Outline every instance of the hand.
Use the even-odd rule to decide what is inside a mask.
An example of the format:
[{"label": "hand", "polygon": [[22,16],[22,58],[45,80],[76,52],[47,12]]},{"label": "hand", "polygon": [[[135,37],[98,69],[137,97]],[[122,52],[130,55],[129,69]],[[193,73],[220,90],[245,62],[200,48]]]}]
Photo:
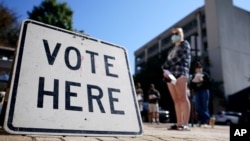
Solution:
[{"label": "hand", "polygon": [[165,83],[166,82],[171,82],[171,80],[168,75],[169,74],[163,73]]},{"label": "hand", "polygon": [[200,76],[199,78],[200,82],[203,82],[203,76]]},{"label": "hand", "polygon": [[170,79],[167,73],[163,73],[164,78],[169,79]]},{"label": "hand", "polygon": [[158,98],[154,95],[150,95],[149,98],[150,100]]},{"label": "hand", "polygon": [[203,78],[204,74],[198,73],[196,73],[194,79],[192,81],[196,83],[202,82],[203,80]]}]

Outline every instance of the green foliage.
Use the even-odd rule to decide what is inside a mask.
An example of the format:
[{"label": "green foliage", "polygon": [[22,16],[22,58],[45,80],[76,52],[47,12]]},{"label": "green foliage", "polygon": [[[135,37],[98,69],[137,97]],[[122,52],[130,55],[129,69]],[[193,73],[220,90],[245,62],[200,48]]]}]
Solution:
[{"label": "green foliage", "polygon": [[0,38],[0,44],[3,46],[16,47],[17,39],[18,41],[19,30],[20,24],[18,23],[16,13],[12,10],[6,7],[2,1],[0,4]]},{"label": "green foliage", "polygon": [[38,21],[55,26],[65,29],[70,30],[72,30],[72,19],[73,11],[68,7],[67,3],[58,3],[57,0],[45,0],[39,5],[41,6],[35,6],[31,12],[28,12],[29,19],[35,20]]}]

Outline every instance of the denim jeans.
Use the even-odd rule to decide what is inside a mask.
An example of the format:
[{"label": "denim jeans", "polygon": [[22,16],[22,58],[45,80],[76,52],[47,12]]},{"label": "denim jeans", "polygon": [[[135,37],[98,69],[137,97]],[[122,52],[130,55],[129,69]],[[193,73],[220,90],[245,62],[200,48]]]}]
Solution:
[{"label": "denim jeans", "polygon": [[206,90],[199,90],[195,91],[194,100],[193,98],[195,106],[196,110],[196,111],[198,114],[198,119],[201,124],[208,124],[209,122],[210,117],[209,110],[209,104],[210,94],[208,89],[204,89]]}]

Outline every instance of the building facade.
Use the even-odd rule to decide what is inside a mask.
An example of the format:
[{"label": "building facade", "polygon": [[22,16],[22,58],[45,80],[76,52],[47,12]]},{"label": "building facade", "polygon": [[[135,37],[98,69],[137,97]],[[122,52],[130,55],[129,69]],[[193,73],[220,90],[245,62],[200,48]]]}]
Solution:
[{"label": "building facade", "polygon": [[0,91],[4,91],[6,89],[10,78],[10,74],[12,69],[13,59],[14,61],[14,55],[15,49],[10,47],[0,46]]},{"label": "building facade", "polygon": [[205,5],[197,9],[163,32],[134,52],[135,60],[135,74],[139,74],[144,68],[150,58],[157,56],[160,58],[166,57],[169,49],[173,47],[171,40],[171,29],[174,27],[182,27],[185,34],[185,39],[190,42],[192,51],[192,61],[200,60],[205,65],[206,69],[214,80],[223,83],[223,89],[225,96],[230,95],[245,88],[250,86],[250,64],[248,60],[250,60],[250,12],[244,10],[234,6],[232,0],[205,0]]}]

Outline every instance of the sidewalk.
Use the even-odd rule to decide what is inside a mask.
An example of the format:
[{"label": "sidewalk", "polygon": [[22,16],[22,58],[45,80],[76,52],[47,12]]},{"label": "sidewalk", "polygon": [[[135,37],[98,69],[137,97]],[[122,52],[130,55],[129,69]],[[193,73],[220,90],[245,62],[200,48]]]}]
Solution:
[{"label": "sidewalk", "polygon": [[165,124],[162,123],[158,125],[154,124],[153,125],[149,123],[144,123],[144,133],[142,136],[134,137],[83,137],[65,136],[67,137],[55,136],[46,136],[16,135],[12,135],[5,133],[1,128],[0,133],[0,141],[229,141],[229,126],[225,126],[217,125],[216,124],[214,128],[211,128],[191,127],[191,131],[179,131],[167,130],[167,129],[170,125],[169,123]]}]

